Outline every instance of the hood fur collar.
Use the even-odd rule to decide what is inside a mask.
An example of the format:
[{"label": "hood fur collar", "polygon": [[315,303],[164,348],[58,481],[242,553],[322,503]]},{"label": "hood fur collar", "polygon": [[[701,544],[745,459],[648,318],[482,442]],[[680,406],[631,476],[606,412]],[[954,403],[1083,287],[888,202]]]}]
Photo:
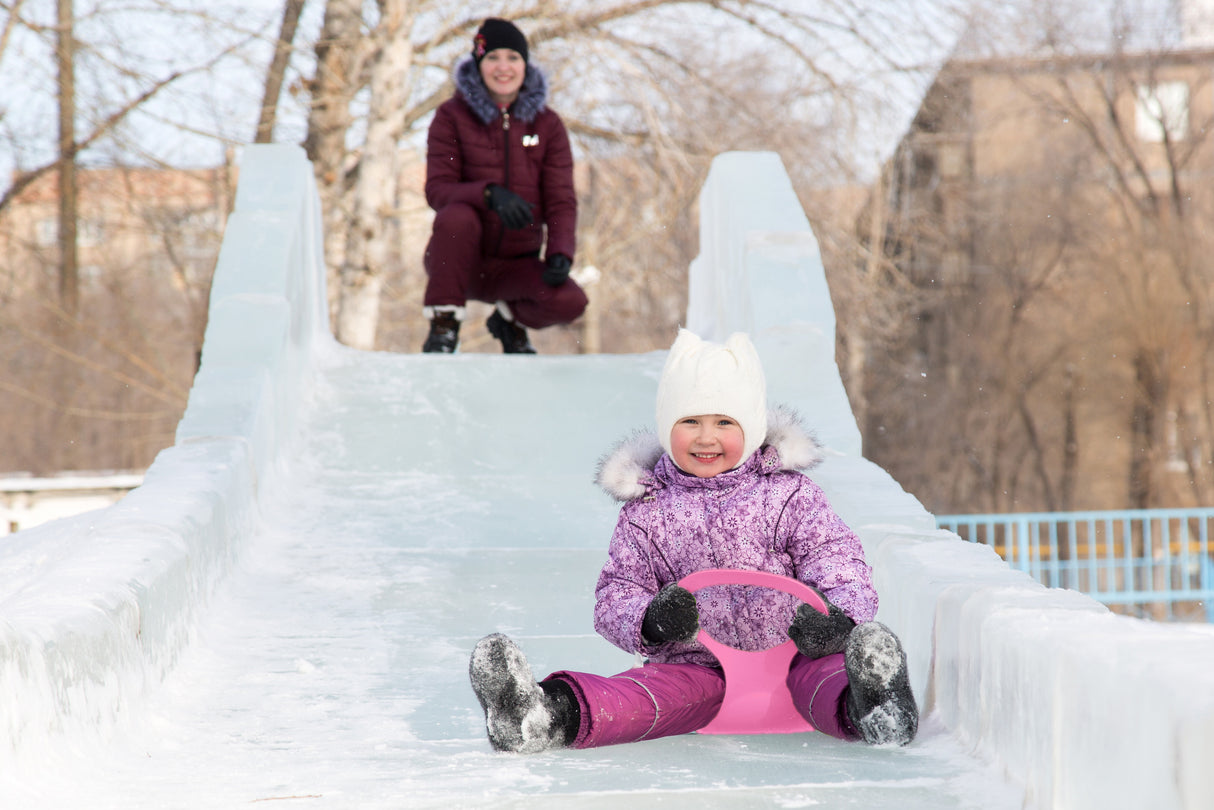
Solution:
[{"label": "hood fur collar", "polygon": [[[653,472],[655,466],[664,452],[654,432],[646,430],[637,432],[619,442],[599,461],[595,482],[606,492],[618,501],[628,501],[644,496],[654,483]],[[773,449],[778,456],[778,463],[774,465],[774,470],[804,470],[812,468],[821,462],[824,454],[816,439],[804,426],[799,415],[789,407],[779,406],[769,410],[767,434],[761,452],[766,453]]]},{"label": "hood fur collar", "polygon": [[[471,55],[466,55],[457,65],[454,72],[454,80],[456,88],[478,119],[487,125],[500,117],[499,107],[492,99],[480,76],[478,67]],[[538,66],[528,63],[519,96],[510,108],[510,115],[529,124],[545,109],[548,90],[546,75]]]}]

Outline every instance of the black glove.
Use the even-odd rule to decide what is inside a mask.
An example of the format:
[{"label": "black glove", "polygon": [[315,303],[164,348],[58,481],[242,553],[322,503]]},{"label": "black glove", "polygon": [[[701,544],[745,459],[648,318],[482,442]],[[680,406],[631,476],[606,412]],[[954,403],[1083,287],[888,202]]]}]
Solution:
[{"label": "black glove", "polygon": [[823,597],[828,612],[824,614],[807,604],[802,604],[798,606],[788,634],[802,654],[812,659],[843,652],[848,637],[856,623],[837,607]]},{"label": "black glove", "polygon": [[534,220],[530,204],[519,195],[500,185],[490,184],[485,188],[485,197],[488,208],[498,214],[506,228],[512,230],[521,229],[533,223]]},{"label": "black glove", "polygon": [[670,584],[661,589],[648,606],[642,624],[642,637],[646,643],[655,644],[671,641],[690,642],[696,638],[699,629],[698,614],[694,595],[689,591],[676,584]]},{"label": "black glove", "polygon": [[563,284],[569,277],[571,266],[570,258],[562,254],[555,254],[547,257],[547,266],[542,275],[542,279],[545,284],[552,287],[557,287]]}]

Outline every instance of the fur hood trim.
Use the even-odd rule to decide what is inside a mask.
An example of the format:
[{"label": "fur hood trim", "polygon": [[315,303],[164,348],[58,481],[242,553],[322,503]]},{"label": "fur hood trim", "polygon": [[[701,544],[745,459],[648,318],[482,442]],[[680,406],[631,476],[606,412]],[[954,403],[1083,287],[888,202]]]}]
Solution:
[{"label": "fur hood trim", "polygon": [[[655,482],[653,471],[664,451],[653,430],[636,431],[619,442],[599,461],[595,481],[606,492],[618,501],[630,501],[644,496],[651,490]],[[790,407],[778,406],[768,410],[768,429],[760,454],[776,453],[778,458],[774,465],[763,464],[764,469],[775,471],[803,471],[818,465],[824,458],[823,449],[804,425],[799,415]]]},{"label": "fur hood trim", "polygon": [[[458,62],[454,71],[454,82],[458,91],[478,119],[486,125],[500,118],[499,106],[492,99],[480,76],[479,69],[475,61],[469,54]],[[527,62],[523,83],[517,99],[510,107],[511,116],[530,124],[546,107],[548,88],[546,74],[537,66]]]}]

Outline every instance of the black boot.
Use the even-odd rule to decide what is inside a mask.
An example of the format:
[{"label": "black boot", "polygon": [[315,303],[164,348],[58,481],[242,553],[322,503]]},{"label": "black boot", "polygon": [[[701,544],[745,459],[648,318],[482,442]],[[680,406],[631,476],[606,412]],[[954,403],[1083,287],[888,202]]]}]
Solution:
[{"label": "black boot", "polygon": [[909,684],[906,655],[896,635],[881,623],[869,622],[856,627],[849,635],[844,652],[845,666],[849,682],[846,704],[847,716],[865,742],[874,745],[888,744],[907,745],[917,733],[918,709]]},{"label": "black boot", "polygon": [[457,348],[460,324],[454,312],[446,311],[436,311],[430,321],[430,330],[422,348],[423,353],[454,353]]},{"label": "black boot", "polygon": [[533,753],[569,745],[576,735],[580,721],[580,710],[571,687],[561,681],[548,681],[541,685],[535,681],[530,667],[521,649],[504,634],[492,634],[482,639],[473,650],[469,670],[471,684],[486,715],[486,725],[489,739],[495,750],[523,753]]},{"label": "black boot", "polygon": [[489,318],[486,324],[488,331],[502,343],[504,353],[536,354],[535,348],[531,345],[525,328],[513,321],[506,320],[496,308]]}]

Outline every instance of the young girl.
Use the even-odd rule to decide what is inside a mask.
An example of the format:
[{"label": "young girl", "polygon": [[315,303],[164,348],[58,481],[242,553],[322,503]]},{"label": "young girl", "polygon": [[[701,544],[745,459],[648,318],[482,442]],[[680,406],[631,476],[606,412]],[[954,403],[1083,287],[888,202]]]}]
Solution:
[{"label": "young girl", "polygon": [[[820,461],[819,447],[787,410],[767,411],[764,376],[753,344],[741,333],[718,345],[681,330],[667,357],[656,397],[657,436],[643,433],[618,445],[600,465],[597,482],[623,504],[596,590],[595,629],[615,646],[647,657],[646,664],[611,677],[568,671],[555,672],[538,685],[521,650],[504,634],[487,635],[473,650],[470,665],[471,684],[484,710],[490,743],[499,751],[532,752],[559,747],[586,748],[692,732],[710,723],[723,701],[724,679],[716,658],[695,640],[701,625],[717,640],[744,651],[771,648],[791,637],[798,647],[787,681],[796,709],[818,730],[839,738],[877,744],[911,742],[917,730],[918,710],[908,682],[905,653],[894,633],[872,620],[878,603],[859,539],[832,510],[820,488],[799,471]],[[823,595],[827,614],[772,589],[720,585],[692,594],[675,583],[691,573],[711,568],[767,571],[799,579]]]}]

